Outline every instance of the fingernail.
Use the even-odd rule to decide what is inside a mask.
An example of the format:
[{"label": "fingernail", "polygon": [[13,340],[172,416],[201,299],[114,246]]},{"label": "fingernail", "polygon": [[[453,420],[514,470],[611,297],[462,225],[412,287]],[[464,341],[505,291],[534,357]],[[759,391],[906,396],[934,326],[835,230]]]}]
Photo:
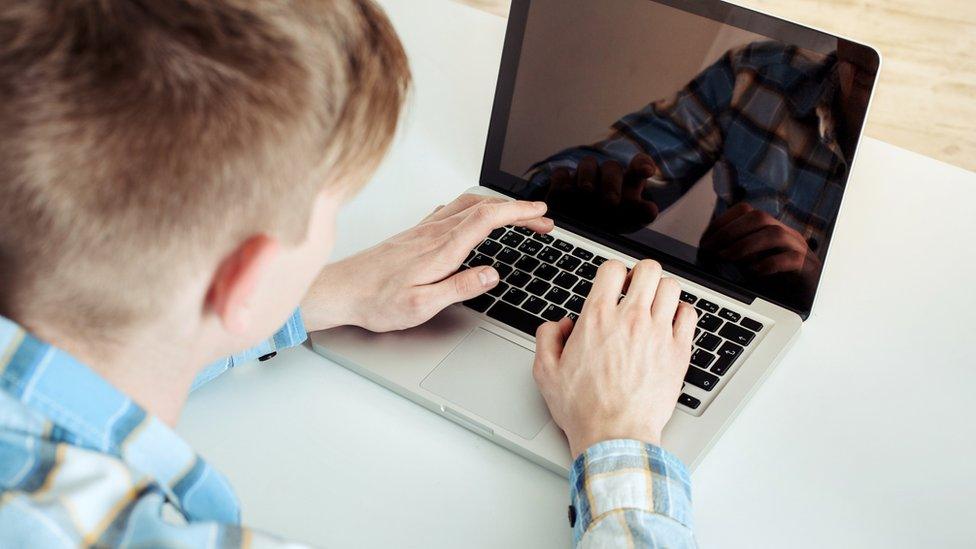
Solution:
[{"label": "fingernail", "polygon": [[498,281],[498,274],[496,270],[492,268],[488,267],[480,271],[478,276],[483,286],[488,286],[492,285]]},{"label": "fingernail", "polygon": [[533,202],[533,204],[536,208],[542,209],[540,208],[546,208],[547,206],[548,205],[544,202],[540,201]]}]

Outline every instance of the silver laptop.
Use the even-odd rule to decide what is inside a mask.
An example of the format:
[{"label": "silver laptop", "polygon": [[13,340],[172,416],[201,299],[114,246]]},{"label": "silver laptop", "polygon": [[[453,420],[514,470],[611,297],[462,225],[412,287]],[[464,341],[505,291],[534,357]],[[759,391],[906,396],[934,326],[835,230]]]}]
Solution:
[{"label": "silver laptop", "polygon": [[558,473],[565,474],[572,462],[564,436],[550,417],[532,378],[535,328],[542,322],[579,314],[599,264],[613,258],[631,266],[640,258],[656,258],[683,286],[682,298],[700,312],[695,346],[676,412],[664,433],[663,444],[693,469],[785,352],[810,313],[880,65],[878,52],[864,45],[717,0],[513,0],[479,186],[468,192],[513,199],[546,200],[558,228],[544,236],[519,227],[498,228],[470,254],[460,268],[494,264],[503,280],[491,293],[448,309],[420,328],[387,335],[345,327],[311,335],[315,351],[443,416]]}]

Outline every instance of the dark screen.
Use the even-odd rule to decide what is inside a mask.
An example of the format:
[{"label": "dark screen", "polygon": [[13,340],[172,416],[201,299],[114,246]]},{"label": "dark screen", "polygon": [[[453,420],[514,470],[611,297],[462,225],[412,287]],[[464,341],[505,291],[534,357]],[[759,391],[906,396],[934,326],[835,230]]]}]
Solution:
[{"label": "dark screen", "polygon": [[700,275],[807,314],[811,307],[876,76],[879,58],[869,48],[724,3],[635,0],[515,0],[513,6],[482,182],[515,197],[546,201],[558,222],[628,251],[637,250]]}]

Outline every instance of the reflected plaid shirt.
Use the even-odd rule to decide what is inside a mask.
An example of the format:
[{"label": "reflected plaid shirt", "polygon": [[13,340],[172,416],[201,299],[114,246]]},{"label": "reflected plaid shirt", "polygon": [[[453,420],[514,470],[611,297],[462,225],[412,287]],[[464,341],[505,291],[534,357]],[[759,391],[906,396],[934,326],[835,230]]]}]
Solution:
[{"label": "reflected plaid shirt", "polygon": [[614,160],[626,167],[634,156],[644,152],[656,162],[659,178],[678,187],[668,194],[680,196],[713,168],[713,185],[718,198],[714,218],[733,205],[744,200],[801,233],[823,260],[825,238],[837,216],[848,167],[836,138],[833,106],[838,87],[836,58],[766,40],[732,50],[697,76],[673,97],[657,101],[616,121],[608,138],[595,144],[566,149],[530,168],[525,187],[517,190],[536,199],[543,199],[551,171],[563,167],[574,170],[584,157],[591,156],[600,161]]},{"label": "reflected plaid shirt", "polygon": [[[31,336],[16,324],[0,316],[0,547],[69,547],[82,546],[119,547],[283,547],[291,544],[241,526],[239,503],[225,478],[202,459],[171,429],[68,354]],[[661,448],[634,441],[618,440],[596,444],[575,461],[570,480],[575,540],[580,547],[692,547],[690,482],[683,464]],[[299,312],[279,332],[263,345],[210,366],[198,379],[204,382],[233,367],[270,352],[300,343],[307,337]]]}]

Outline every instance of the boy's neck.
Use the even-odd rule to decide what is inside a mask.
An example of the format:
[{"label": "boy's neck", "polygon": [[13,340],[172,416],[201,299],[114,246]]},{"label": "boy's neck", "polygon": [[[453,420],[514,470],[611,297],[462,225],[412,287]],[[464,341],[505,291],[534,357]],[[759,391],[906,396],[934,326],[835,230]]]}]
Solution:
[{"label": "boy's neck", "polygon": [[[36,336],[66,352],[87,366],[147,411],[172,427],[176,425],[196,375],[206,362],[197,358],[192,345],[184,345],[176,341],[167,341],[165,345],[146,336],[127,337],[124,345],[104,344],[80,341],[58,331],[38,326],[29,328]],[[166,332],[152,330],[157,334]]]}]

